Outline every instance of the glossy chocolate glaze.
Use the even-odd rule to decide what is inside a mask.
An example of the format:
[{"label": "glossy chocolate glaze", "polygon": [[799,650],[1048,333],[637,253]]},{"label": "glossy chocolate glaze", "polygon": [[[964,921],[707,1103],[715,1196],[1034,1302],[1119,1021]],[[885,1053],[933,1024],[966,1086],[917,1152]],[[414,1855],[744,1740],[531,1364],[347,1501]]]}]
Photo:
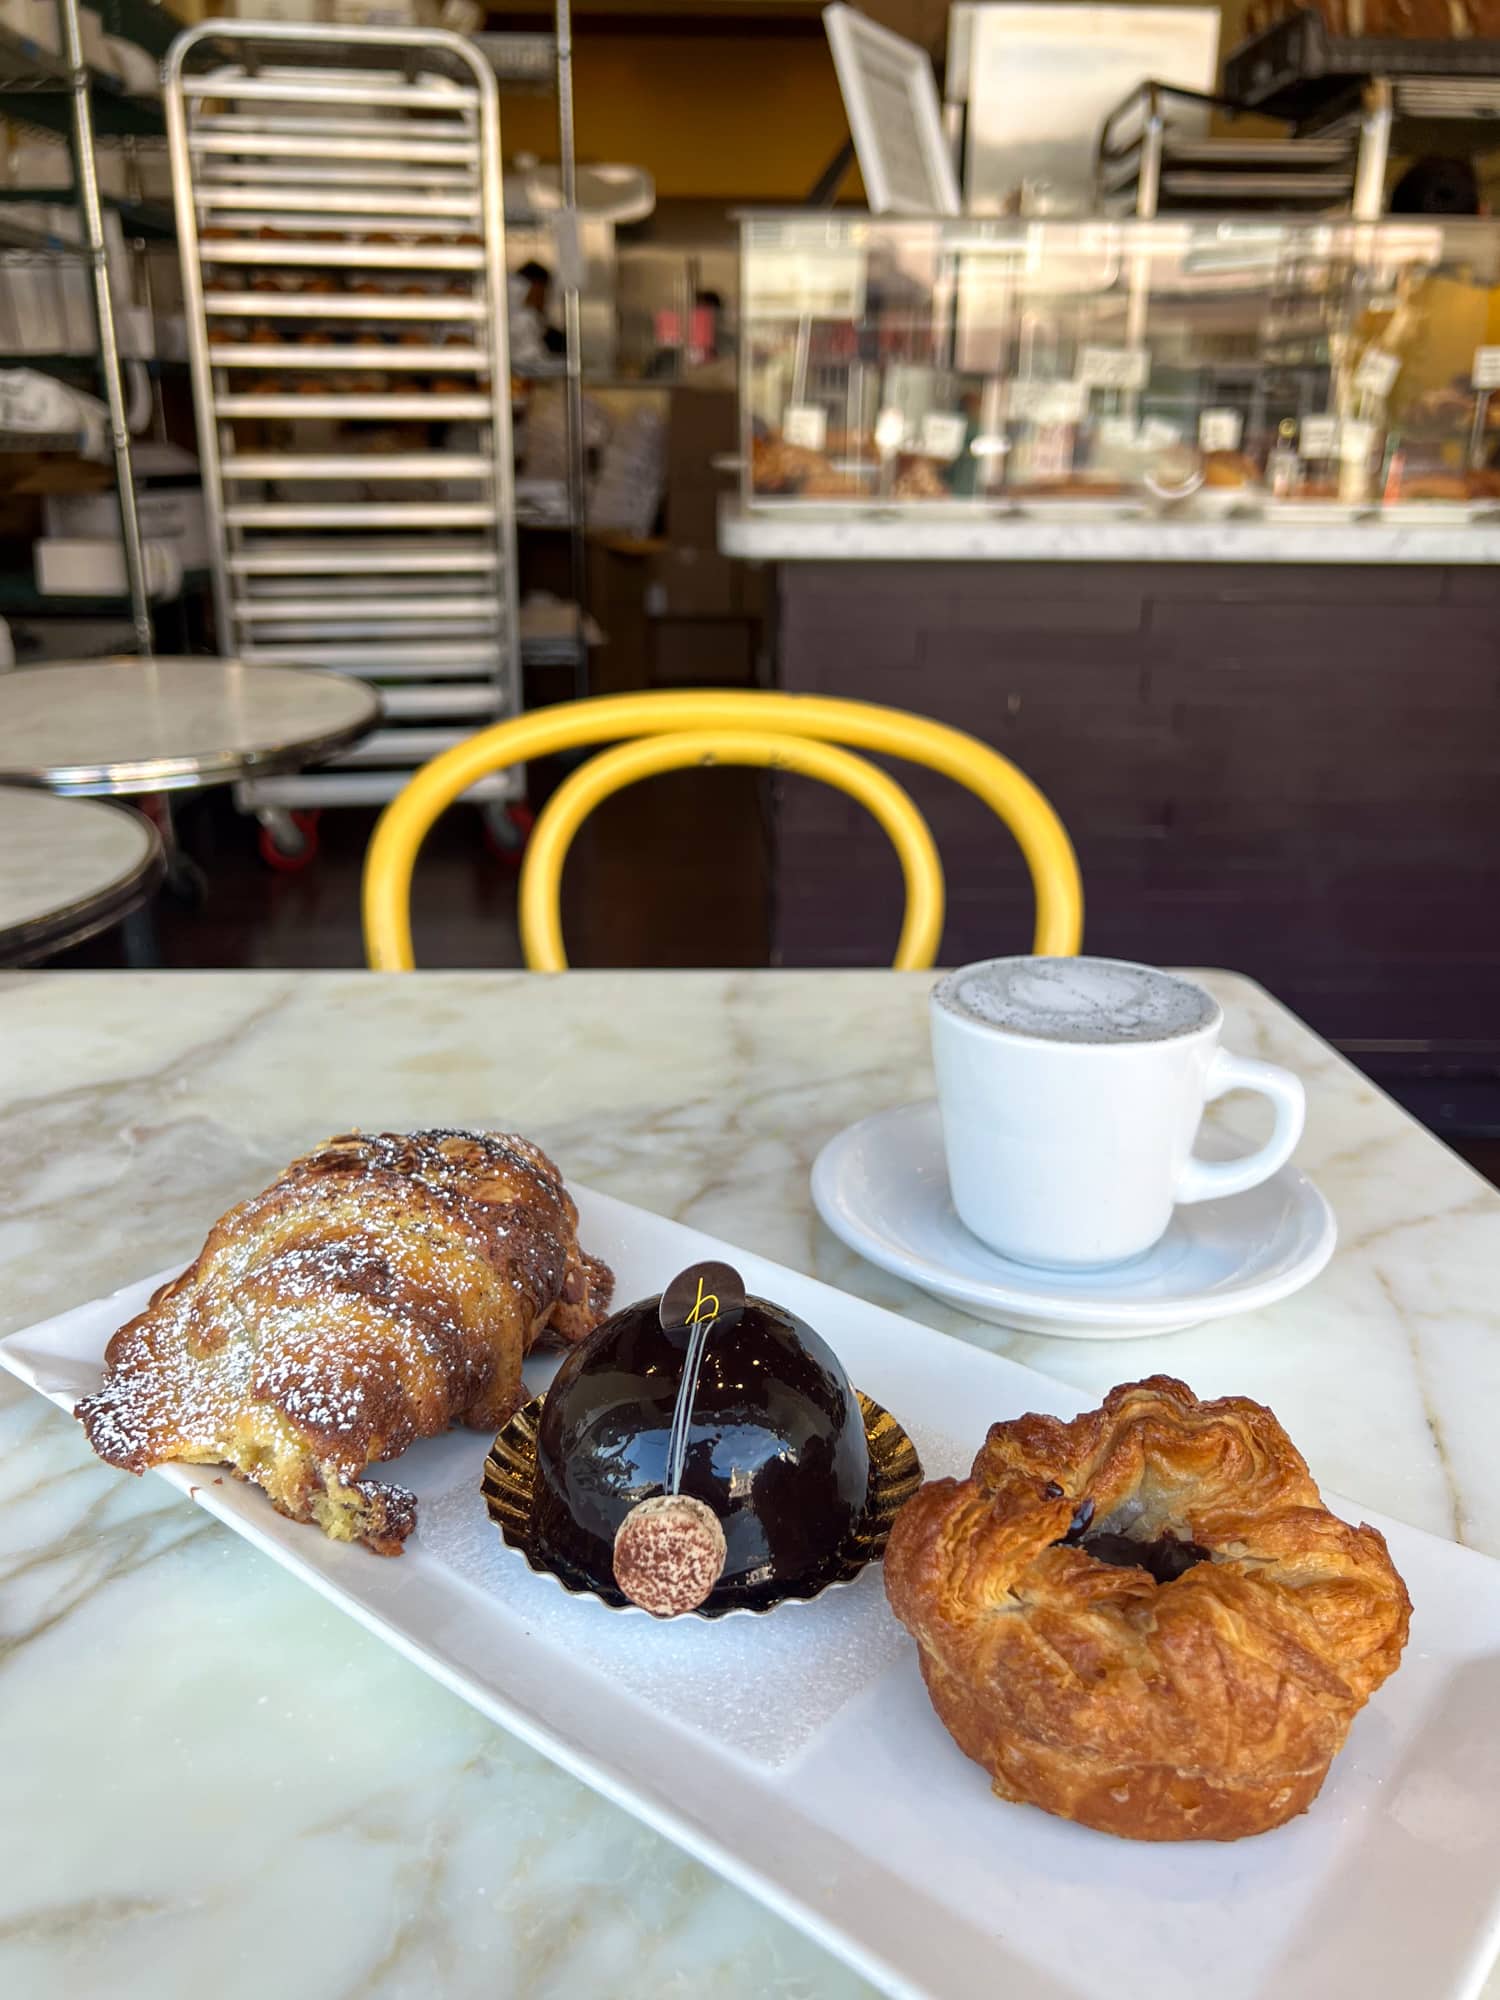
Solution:
[{"label": "glossy chocolate glaze", "polygon": [[1079,1547],[1095,1560],[1115,1567],[1140,1567],[1161,1584],[1172,1582],[1200,1562],[1212,1560],[1212,1551],[1190,1540],[1165,1533],[1149,1540],[1134,1538],[1122,1533],[1104,1530],[1089,1532],[1096,1508],[1092,1499],[1087,1499],[1076,1512],[1067,1534],[1059,1545]]},{"label": "glossy chocolate glaze", "polygon": [[[867,1505],[870,1470],[864,1426],[856,1397],[836,1356],[810,1326],[779,1306],[751,1297],[737,1323],[709,1335],[694,1399],[681,1490],[712,1507],[724,1530],[728,1558],[709,1605],[775,1603],[793,1585],[813,1580],[838,1552]],[[539,1432],[531,1533],[536,1554],[566,1578],[620,1603],[612,1566],[615,1533],[631,1506],[664,1490],[673,1410],[689,1339],[688,1328],[662,1329],[655,1298],[618,1311],[567,1357],[546,1397]]]}]

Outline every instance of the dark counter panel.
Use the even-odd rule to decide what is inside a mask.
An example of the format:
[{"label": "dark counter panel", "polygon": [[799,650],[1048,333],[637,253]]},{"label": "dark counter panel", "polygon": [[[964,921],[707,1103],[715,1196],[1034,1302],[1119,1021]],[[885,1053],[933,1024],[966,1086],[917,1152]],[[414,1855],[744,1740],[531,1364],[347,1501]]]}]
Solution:
[{"label": "dark counter panel", "polygon": [[[914,564],[786,564],[779,569],[779,676],[787,690],[852,696],[917,710],[967,729],[1012,757],[1051,796],[1077,846],[1086,884],[1088,948],[1165,963],[1223,963],[1260,979],[1331,1039],[1500,1040],[1500,580],[1500,569]],[[880,832],[849,803],[814,786],[784,780],[779,798],[775,938],[778,961],[789,965],[870,964],[894,946],[900,878]],[[905,765],[897,772],[930,818],[950,882],[944,963],[1026,948],[1030,940],[1030,888],[1015,848],[983,807],[947,782]]]}]

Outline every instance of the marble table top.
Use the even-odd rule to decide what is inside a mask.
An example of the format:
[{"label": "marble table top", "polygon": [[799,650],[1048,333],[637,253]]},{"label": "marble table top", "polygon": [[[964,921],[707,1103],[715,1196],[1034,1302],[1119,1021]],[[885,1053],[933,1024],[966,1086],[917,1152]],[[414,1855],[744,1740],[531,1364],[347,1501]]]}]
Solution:
[{"label": "marble table top", "polygon": [[[1298,1156],[1336,1206],[1342,1243],[1322,1278],[1275,1309],[1169,1337],[1101,1345],[1027,1337],[973,1322],[859,1262],[820,1227],[808,1202],[808,1167],[824,1140],[857,1116],[928,1093],[924,974],[19,974],[0,977],[0,1334],[193,1254],[212,1220],[311,1142],[349,1125],[500,1124],[534,1135],[572,1177],[676,1217],[1094,1391],[1163,1368],[1207,1395],[1239,1390],[1271,1403],[1326,1485],[1419,1526],[1499,1555],[1500,1197],[1248,981],[1212,974],[1232,1047],[1295,1066],[1309,1085],[1309,1125]],[[209,1976],[219,2000],[330,2000],[498,2000],[668,2000],[849,2000],[870,1990],[819,1948],[476,1714],[158,1480],[133,1480],[95,1461],[71,1422],[0,1374],[0,1992],[39,1999],[196,2000]],[[1214,1115],[1251,1135],[1258,1107],[1232,1099]]]},{"label": "marble table top", "polygon": [[153,826],[141,814],[89,799],[63,799],[39,792],[0,786],[0,963],[10,963],[76,941],[117,920],[143,900],[162,864],[161,842]]},{"label": "marble table top", "polygon": [[204,785],[295,767],[352,744],[379,719],[379,697],[360,681],[300,668],[248,665],[236,659],[197,657],[141,659],[123,656],[97,660],[53,663],[0,676],[0,778],[76,793],[133,793]]}]

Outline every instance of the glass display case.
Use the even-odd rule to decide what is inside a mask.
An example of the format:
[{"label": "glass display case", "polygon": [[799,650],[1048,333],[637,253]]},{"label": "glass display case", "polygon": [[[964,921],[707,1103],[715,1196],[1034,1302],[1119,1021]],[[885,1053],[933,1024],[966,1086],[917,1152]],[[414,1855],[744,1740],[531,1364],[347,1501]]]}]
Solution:
[{"label": "glass display case", "polygon": [[751,214],[742,219],[741,316],[742,496],[747,507],[1050,512],[1340,518],[1411,505],[1428,518],[1500,511],[1500,346],[1500,226],[1487,221],[1410,218],[1369,223],[1228,217],[1073,221],[885,218],[852,213]]}]

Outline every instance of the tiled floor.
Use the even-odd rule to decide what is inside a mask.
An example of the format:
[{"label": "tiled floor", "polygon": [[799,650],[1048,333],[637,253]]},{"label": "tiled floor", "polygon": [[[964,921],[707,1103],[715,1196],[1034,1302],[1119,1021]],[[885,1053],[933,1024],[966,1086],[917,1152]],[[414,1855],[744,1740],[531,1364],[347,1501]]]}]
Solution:
[{"label": "tiled floor", "polygon": [[[768,875],[762,791],[754,773],[718,770],[673,774],[619,795],[591,818],[572,850],[564,880],[564,936],[571,960],[581,965],[764,965],[768,947]],[[176,809],[180,843],[204,870],[208,890],[201,908],[189,909],[167,892],[157,898],[155,920],[160,961],[170,967],[333,968],[361,966],[360,877],[375,810],[351,809],[321,815],[318,856],[298,873],[277,873],[259,855],[257,823],[236,813],[227,792],[182,801]],[[479,813],[459,807],[439,821],[421,852],[411,906],[417,964],[450,967],[510,967],[522,963],[516,921],[517,873],[485,841]],[[121,938],[112,932],[50,962],[78,966],[119,966],[124,960]]]}]

